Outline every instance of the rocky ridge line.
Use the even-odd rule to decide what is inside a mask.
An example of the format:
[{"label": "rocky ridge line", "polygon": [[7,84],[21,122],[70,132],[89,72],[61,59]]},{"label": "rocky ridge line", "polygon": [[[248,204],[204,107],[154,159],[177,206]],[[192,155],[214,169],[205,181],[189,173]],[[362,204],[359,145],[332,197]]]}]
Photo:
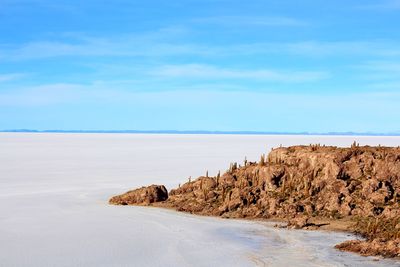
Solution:
[{"label": "rocky ridge line", "polygon": [[[349,148],[342,148],[318,145],[283,147],[273,149],[267,157],[261,156],[260,162],[244,162],[243,167],[234,162],[224,174],[213,177],[203,176],[193,181],[189,181],[178,188],[171,190],[168,197],[153,197],[163,191],[154,186],[133,191],[112,198],[109,203],[119,205],[153,205],[201,215],[208,215],[237,218],[280,219],[288,222],[289,226],[297,228],[316,228],[321,225],[337,222],[346,222],[344,229],[363,235],[367,239],[345,242],[336,246],[338,249],[355,252],[365,255],[381,255],[387,257],[400,257],[400,148],[359,146],[355,143]],[[150,201],[142,191],[149,191],[148,196],[153,196]]]}]

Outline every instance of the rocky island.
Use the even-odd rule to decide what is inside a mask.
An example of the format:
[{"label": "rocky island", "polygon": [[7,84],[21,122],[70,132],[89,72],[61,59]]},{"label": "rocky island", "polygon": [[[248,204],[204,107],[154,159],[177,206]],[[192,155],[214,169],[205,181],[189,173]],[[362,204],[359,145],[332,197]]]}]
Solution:
[{"label": "rocky island", "polygon": [[266,156],[262,155],[259,162],[249,162],[245,160],[243,164],[232,163],[226,172],[212,177],[207,174],[192,181],[189,181],[168,193],[167,189],[161,185],[154,185],[137,189],[111,198],[109,203],[116,205],[149,205],[174,209],[201,215],[221,216],[227,218],[270,219],[286,221],[288,226],[293,228],[346,230],[365,237],[361,240],[347,241],[335,246],[340,250],[356,252],[362,255],[380,255],[386,257],[400,257],[400,148],[359,146],[355,142],[351,147],[345,148],[318,145],[283,147],[275,148]]}]

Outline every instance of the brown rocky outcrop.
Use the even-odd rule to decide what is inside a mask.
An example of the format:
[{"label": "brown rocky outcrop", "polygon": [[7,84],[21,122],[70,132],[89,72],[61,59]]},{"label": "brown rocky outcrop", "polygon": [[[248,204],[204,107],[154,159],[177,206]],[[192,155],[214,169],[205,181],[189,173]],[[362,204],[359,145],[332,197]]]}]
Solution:
[{"label": "brown rocky outcrop", "polygon": [[345,251],[354,252],[366,256],[374,256],[395,257],[400,255],[400,239],[391,240],[379,239],[366,240],[368,241],[360,240],[353,240],[344,242],[335,246],[335,248]]},{"label": "brown rocky outcrop", "polygon": [[[400,148],[359,146],[354,144],[349,148],[341,148],[316,145],[273,148],[266,159],[263,155],[259,162],[246,162],[241,166],[234,162],[224,174],[213,177],[204,176],[186,183],[176,189],[171,190],[168,199],[157,204],[157,206],[173,208],[177,210],[203,215],[212,215],[233,218],[270,218],[287,220],[294,229],[310,226],[309,219],[322,218],[333,220],[347,218],[355,221],[349,229],[367,237],[366,241],[348,242],[338,247],[339,249],[356,251],[362,254],[378,254],[394,257],[400,255],[398,248],[400,213]],[[383,224],[366,222],[371,219],[386,222]],[[363,247],[372,244],[376,249],[367,250]],[[390,241],[390,249],[383,245]],[[357,227],[370,230],[358,231]],[[391,247],[397,245],[397,250]]]},{"label": "brown rocky outcrop", "polygon": [[112,197],[109,201],[110,204],[119,205],[148,205],[152,203],[163,201],[167,200],[168,196],[167,189],[162,185],[153,185],[146,187],[142,187],[138,189],[132,190],[120,195]]}]

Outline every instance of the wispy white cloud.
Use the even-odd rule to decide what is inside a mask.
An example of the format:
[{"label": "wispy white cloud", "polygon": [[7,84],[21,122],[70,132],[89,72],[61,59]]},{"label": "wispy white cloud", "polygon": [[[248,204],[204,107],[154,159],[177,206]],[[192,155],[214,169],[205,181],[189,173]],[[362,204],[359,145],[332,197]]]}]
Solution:
[{"label": "wispy white cloud", "polygon": [[18,87],[11,90],[0,92],[0,106],[4,107],[7,106],[40,106],[55,105],[65,103],[71,103],[79,98],[87,91],[88,87],[83,85],[77,84],[72,84],[58,83],[56,84],[46,84],[35,86]]},{"label": "wispy white cloud", "polygon": [[156,57],[163,56],[197,54],[197,55],[208,54],[210,50],[207,46],[202,46],[195,44],[189,44],[180,42],[176,40],[188,33],[185,27],[166,27],[148,32],[133,34],[121,34],[110,36],[92,36],[81,33],[73,32],[62,33],[55,36],[50,35],[47,40],[33,41],[20,44],[1,44],[0,49],[0,61],[27,60],[60,57],[80,57],[84,56],[91,57],[102,57],[135,56]]},{"label": "wispy white cloud", "polygon": [[[168,128],[169,116],[184,114],[188,116],[197,123],[202,120],[208,120],[211,114],[215,114],[215,129],[221,129],[221,123],[228,121],[230,125],[237,125],[238,118],[243,120],[250,129],[265,129],[265,124],[259,122],[265,121],[266,116],[273,114],[279,118],[273,126],[282,131],[292,129],[293,125],[298,129],[306,129],[310,131],[330,131],[367,130],[379,130],[383,120],[398,122],[400,92],[372,92],[324,94],[323,92],[311,94],[299,93],[281,93],[238,91],[219,91],[199,90],[195,91],[185,90],[169,92],[135,92],[121,88],[110,88],[105,85],[61,84],[45,84],[40,86],[22,88],[8,92],[0,92],[0,107],[23,107],[28,112],[38,107],[54,112],[60,109],[79,106],[81,111],[85,110],[90,111],[93,107],[89,104],[95,102],[97,106],[102,105],[115,109],[114,118],[119,116],[126,117],[126,112],[130,112],[129,121],[140,120],[144,113],[156,112],[162,117],[150,121],[148,125],[156,125]],[[354,119],[345,121],[337,119],[350,114]],[[85,125],[82,127],[97,127],[93,125]],[[76,118],[71,117],[67,119],[74,121]],[[306,116],[309,120],[303,120]],[[374,107],[373,112],[370,107]],[[123,113],[120,113],[122,107]]]},{"label": "wispy white cloud", "polygon": [[[335,92],[326,93],[324,89],[320,93],[315,93],[310,94],[304,93],[299,94],[295,92],[275,92],[261,91],[257,92],[241,91],[224,91],[214,90],[206,84],[194,87],[202,90],[186,90],[186,88],[178,88],[172,92],[168,91],[136,91],[131,88],[117,84],[111,88],[109,83],[89,83],[91,84],[67,83],[44,84],[35,86],[21,86],[12,90],[4,91],[0,92],[0,105],[49,105],[65,103],[74,103],[81,100],[98,103],[105,102],[125,103],[124,100],[128,101],[139,95],[166,95],[170,94],[193,95],[211,94],[220,95],[237,95],[239,94],[259,96],[263,95],[280,97],[284,98],[293,96],[295,98],[301,95],[307,98],[313,97],[320,98],[325,98],[327,102],[332,98],[340,98],[345,95],[351,98],[362,97],[362,96],[374,98],[375,97],[400,97],[400,93],[391,91],[348,93],[333,93]],[[215,86],[215,84],[210,85]]]},{"label": "wispy white cloud", "polygon": [[320,55],[318,56],[336,55],[334,56],[343,55],[366,55],[389,56],[399,56],[400,54],[399,44],[388,41],[349,41],[327,42],[305,41],[307,42],[299,42],[287,44],[284,46],[289,52],[297,54]]},{"label": "wispy white cloud", "polygon": [[369,87],[375,89],[384,90],[393,92],[393,91],[397,92],[400,91],[400,81],[386,82],[382,81],[384,82],[377,82],[369,84]]},{"label": "wispy white cloud", "polygon": [[194,64],[186,64],[184,65],[170,65],[162,66],[152,72],[153,75],[169,78],[192,78],[215,79],[252,79],[264,81],[296,83],[318,81],[329,77],[329,73],[322,71],[281,71],[265,69],[247,70],[249,69],[238,69],[224,68],[210,65]]},{"label": "wispy white cloud", "polygon": [[394,73],[399,75],[397,76],[400,80],[400,61],[368,61],[358,66],[361,69],[373,71],[378,72]]},{"label": "wispy white cloud", "polygon": [[117,40],[93,38],[84,42],[76,43],[71,42],[51,41],[31,42],[22,45],[16,48],[5,50],[0,50],[0,60],[27,60],[60,57],[88,57],[131,56],[139,56],[154,57],[180,55],[205,55],[210,54],[211,50],[205,46],[201,46],[189,44],[180,44],[166,43],[154,41],[153,42],[131,39],[124,39],[124,38]]},{"label": "wispy white cloud", "polygon": [[2,82],[6,82],[16,80],[24,76],[26,74],[18,73],[10,73],[8,74],[0,74],[0,83]]},{"label": "wispy white cloud", "polygon": [[370,56],[389,57],[400,56],[400,43],[395,41],[385,40],[353,41],[355,40],[343,41],[321,41],[310,40],[306,41],[286,42],[263,42],[243,44],[237,44],[230,46],[226,46],[225,50],[220,52],[241,54],[281,54],[288,55],[320,57],[356,56]]},{"label": "wispy white cloud", "polygon": [[400,43],[388,40],[364,41],[347,41],[325,42],[318,41],[284,42],[263,42],[224,44],[216,44],[182,41],[181,37],[188,33],[185,28],[176,27],[161,29],[155,32],[132,35],[120,35],[109,37],[97,37],[74,34],[65,34],[58,40],[33,41],[18,45],[3,45],[0,49],[0,61],[27,60],[60,57],[120,57],[124,56],[153,58],[175,56],[189,56],[187,55],[220,57],[229,56],[278,54],[287,55],[324,57],[350,55],[359,55],[389,57],[400,56]]},{"label": "wispy white cloud", "polygon": [[208,17],[193,19],[192,21],[196,23],[207,24],[214,24],[224,26],[235,26],[239,25],[248,26],[305,26],[309,24],[302,20],[294,18],[288,17],[279,17],[257,16],[216,16],[214,17]]},{"label": "wispy white cloud", "polygon": [[368,81],[367,87],[374,89],[396,91],[400,91],[400,61],[368,61],[354,67],[360,72],[360,79]]}]

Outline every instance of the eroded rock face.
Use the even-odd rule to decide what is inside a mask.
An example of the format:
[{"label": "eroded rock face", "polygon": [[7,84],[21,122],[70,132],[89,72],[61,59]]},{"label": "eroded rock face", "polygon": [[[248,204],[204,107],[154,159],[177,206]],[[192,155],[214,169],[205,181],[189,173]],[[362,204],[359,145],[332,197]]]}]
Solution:
[{"label": "eroded rock face", "polygon": [[266,159],[257,163],[247,163],[241,167],[234,163],[229,170],[220,177],[201,177],[170,192],[170,198],[162,204],[179,210],[199,214],[238,218],[280,218],[288,221],[289,227],[298,228],[308,227],[308,219],[313,217],[338,218],[362,218],[367,221],[376,221],[385,223],[366,224],[363,231],[356,230],[358,226],[349,229],[360,233],[367,237],[366,241],[347,242],[337,248],[367,255],[381,255],[391,257],[399,256],[399,243],[400,229],[395,228],[396,223],[400,223],[400,149],[384,147],[361,147],[354,145],[350,148],[315,146],[298,146],[273,149]]},{"label": "eroded rock face", "polygon": [[293,218],[288,220],[288,227],[291,228],[297,229],[301,229],[307,226],[308,224],[308,216],[304,216],[305,215],[301,216],[297,216]]},{"label": "eroded rock face", "polygon": [[168,196],[167,189],[162,185],[150,185],[152,186],[144,187],[123,193],[125,194],[112,197],[109,201],[110,204],[119,205],[148,205],[152,203],[163,201],[167,200]]},{"label": "eroded rock face", "polygon": [[[292,227],[299,228],[307,226],[308,218],[319,217],[335,219],[344,217],[349,218],[377,218],[390,221],[385,225],[395,225],[400,217],[400,148],[359,146],[355,145],[349,148],[341,148],[315,145],[305,146],[282,147],[272,150],[266,159],[263,156],[260,162],[245,162],[244,166],[238,166],[235,162],[224,174],[213,177],[200,177],[194,181],[190,181],[171,191],[168,200],[165,188],[160,189],[162,197],[156,197],[158,193],[152,193],[155,189],[142,188],[111,199],[109,203],[120,204],[146,204],[160,201],[157,205],[196,214],[221,216],[231,218],[279,218],[287,220]],[[396,231],[388,235],[379,235],[379,240],[374,235],[368,236],[368,242],[375,242],[376,247],[385,242],[381,240],[397,240],[399,236]],[[398,256],[389,252],[393,250],[382,247],[387,255]]]},{"label": "eroded rock face", "polygon": [[344,242],[335,246],[338,250],[353,252],[358,253],[365,256],[376,256],[381,255],[379,256],[394,257],[400,257],[400,239],[389,240],[381,239],[374,239],[369,241],[357,240],[352,240]]},{"label": "eroded rock face", "polygon": [[324,216],[334,218],[348,216],[377,216],[381,214],[398,214],[400,201],[400,148],[368,147],[337,148],[333,147],[311,146],[297,146],[286,148],[277,148],[272,151],[265,162],[253,163],[248,163],[244,166],[230,169],[220,177],[201,177],[194,181],[189,182],[170,192],[170,197],[167,202],[179,210],[202,214],[222,215],[228,217],[258,217],[262,218],[277,217],[292,217],[297,215],[318,216]]}]

